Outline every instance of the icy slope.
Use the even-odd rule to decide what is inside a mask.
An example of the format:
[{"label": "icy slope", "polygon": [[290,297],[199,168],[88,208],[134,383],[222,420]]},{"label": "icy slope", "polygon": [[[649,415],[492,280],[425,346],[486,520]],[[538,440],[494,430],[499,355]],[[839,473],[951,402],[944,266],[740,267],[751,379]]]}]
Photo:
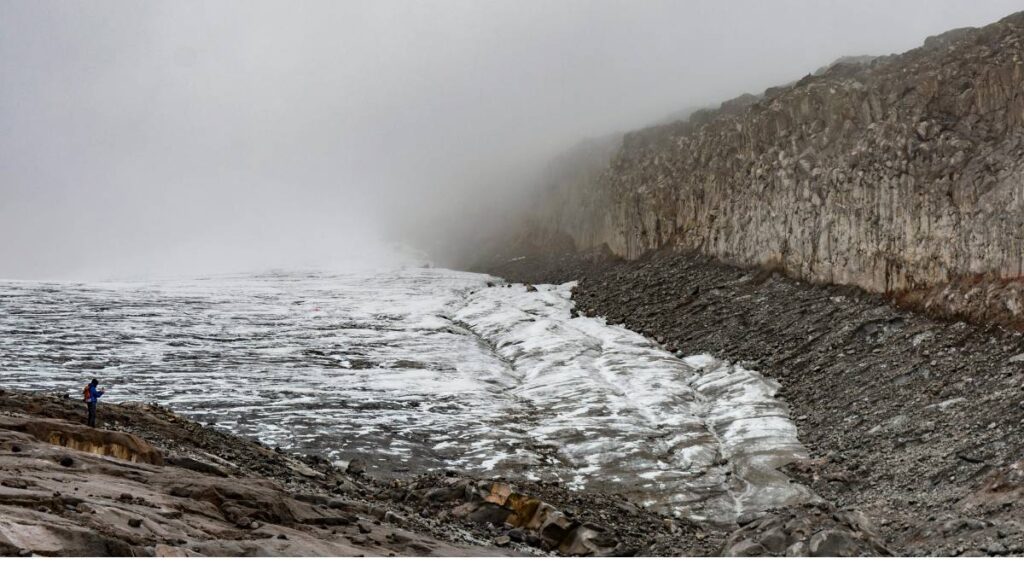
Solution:
[{"label": "icy slope", "polygon": [[806,489],[774,469],[805,455],[783,403],[774,398],[778,384],[755,373],[701,355],[679,360],[641,335],[594,318],[571,317],[570,284],[559,286],[542,286],[530,293],[523,286],[487,288],[474,293],[455,317],[493,346],[496,354],[520,380],[512,394],[531,410],[522,421],[533,445],[557,447],[549,465],[578,486],[600,486],[630,493],[655,504],[691,515],[723,519],[813,497]]}]

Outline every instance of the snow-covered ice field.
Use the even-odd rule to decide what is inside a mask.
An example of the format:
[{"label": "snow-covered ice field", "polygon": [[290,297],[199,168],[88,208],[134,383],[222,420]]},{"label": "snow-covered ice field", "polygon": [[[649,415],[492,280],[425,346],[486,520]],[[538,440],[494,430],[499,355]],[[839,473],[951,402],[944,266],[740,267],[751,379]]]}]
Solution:
[{"label": "snow-covered ice field", "polygon": [[728,520],[742,514],[814,497],[775,468],[805,455],[784,404],[775,398],[776,382],[702,354],[679,359],[642,336],[595,318],[571,318],[570,286],[506,286],[487,276],[441,269],[403,268],[350,274],[284,273],[148,283],[68,283],[0,282],[0,387],[79,393],[92,376],[114,386],[105,400],[158,402],[187,415],[287,449],[322,454],[339,461],[363,456],[378,473],[403,473],[450,467],[483,474],[560,481],[572,486],[611,489],[686,517]]}]

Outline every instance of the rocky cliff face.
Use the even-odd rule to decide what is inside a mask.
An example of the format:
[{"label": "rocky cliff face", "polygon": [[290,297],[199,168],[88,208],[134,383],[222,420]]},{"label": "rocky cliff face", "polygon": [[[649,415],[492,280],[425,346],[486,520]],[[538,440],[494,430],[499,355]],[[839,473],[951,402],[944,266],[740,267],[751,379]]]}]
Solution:
[{"label": "rocky cliff face", "polygon": [[855,285],[874,292],[891,294],[936,311],[1020,324],[1024,316],[1024,15],[1024,11],[981,29],[960,29],[927,40],[923,46],[902,55],[840,63],[789,86],[725,103],[720,110],[695,114],[690,120],[626,135],[619,150],[601,170],[577,169],[575,178],[552,188],[533,223],[549,236],[571,237],[578,250],[605,245],[615,254],[631,259],[664,247],[703,253],[733,264],[772,267],[809,281]]}]

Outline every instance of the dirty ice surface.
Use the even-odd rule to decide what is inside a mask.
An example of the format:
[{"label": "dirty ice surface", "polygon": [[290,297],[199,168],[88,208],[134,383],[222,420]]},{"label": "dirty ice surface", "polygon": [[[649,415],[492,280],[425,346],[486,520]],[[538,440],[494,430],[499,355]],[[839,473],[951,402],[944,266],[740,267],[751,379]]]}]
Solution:
[{"label": "dirty ice surface", "polygon": [[64,283],[0,282],[0,387],[79,393],[85,382],[94,376],[113,386],[105,400],[158,402],[192,417],[290,450],[323,454],[339,461],[362,456],[378,474],[403,473],[450,467],[482,474],[560,481],[577,488],[596,487],[623,492],[658,509],[697,519],[732,520],[741,514],[813,498],[812,494],[775,469],[805,455],[783,402],[774,398],[778,383],[705,355],[679,359],[641,335],[594,318],[571,318],[571,286],[488,285],[493,277],[441,269],[405,268],[367,274],[279,273],[146,283]]}]

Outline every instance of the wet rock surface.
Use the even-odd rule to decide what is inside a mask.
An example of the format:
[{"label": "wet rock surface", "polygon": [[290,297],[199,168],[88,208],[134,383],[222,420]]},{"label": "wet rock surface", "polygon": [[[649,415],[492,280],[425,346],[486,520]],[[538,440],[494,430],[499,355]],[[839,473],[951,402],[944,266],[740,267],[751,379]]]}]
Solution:
[{"label": "wet rock surface", "polygon": [[574,294],[578,314],[603,317],[663,342],[666,349],[686,355],[707,352],[778,379],[810,459],[786,466],[787,473],[840,510],[853,509],[867,516],[886,548],[899,555],[1022,554],[1024,545],[1020,524],[1021,500],[999,495],[1014,493],[1024,449],[1024,381],[1021,376],[1024,340],[1019,334],[996,328],[934,319],[891,306],[886,300],[849,288],[808,285],[765,270],[732,268],[700,255],[657,253],[630,263],[591,254],[568,254],[523,258],[488,270],[512,280],[539,284],[580,279]]}]

